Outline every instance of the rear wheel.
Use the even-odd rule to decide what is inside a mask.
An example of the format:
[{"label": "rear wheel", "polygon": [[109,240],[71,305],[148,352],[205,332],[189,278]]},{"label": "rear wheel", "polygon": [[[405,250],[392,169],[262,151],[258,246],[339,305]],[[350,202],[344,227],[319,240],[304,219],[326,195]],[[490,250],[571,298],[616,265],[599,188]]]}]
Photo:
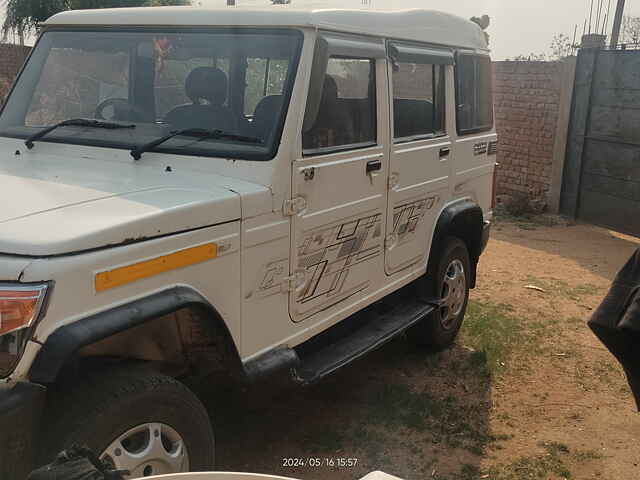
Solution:
[{"label": "rear wheel", "polygon": [[421,278],[416,281],[416,287],[420,296],[427,300],[436,300],[440,302],[439,306],[429,316],[407,331],[407,337],[416,344],[438,350],[443,349],[451,345],[459,332],[466,310],[469,294],[469,283],[470,263],[468,251],[464,242],[455,237],[448,237],[435,271],[429,271]]},{"label": "rear wheel", "polygon": [[134,368],[111,370],[98,373],[79,385],[63,385],[55,392],[47,412],[46,438],[44,450],[41,458],[43,463],[50,463],[57,453],[74,445],[87,446],[105,462],[120,470],[128,470],[131,474],[124,478],[136,478],[164,474],[211,470],[214,463],[214,441],[210,421],[204,407],[192,392],[184,385],[172,378],[147,369]]}]

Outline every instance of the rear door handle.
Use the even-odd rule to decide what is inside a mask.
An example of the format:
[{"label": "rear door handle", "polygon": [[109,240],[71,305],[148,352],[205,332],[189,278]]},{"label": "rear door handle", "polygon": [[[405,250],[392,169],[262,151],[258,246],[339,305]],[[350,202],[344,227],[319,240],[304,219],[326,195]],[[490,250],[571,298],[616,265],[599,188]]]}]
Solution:
[{"label": "rear door handle", "polygon": [[380,160],[372,160],[367,162],[366,167],[366,174],[370,174],[372,172],[381,170],[382,166],[382,161]]},{"label": "rear door handle", "polygon": [[451,151],[449,147],[444,147],[440,149],[439,153],[439,157],[442,158],[449,156]]}]

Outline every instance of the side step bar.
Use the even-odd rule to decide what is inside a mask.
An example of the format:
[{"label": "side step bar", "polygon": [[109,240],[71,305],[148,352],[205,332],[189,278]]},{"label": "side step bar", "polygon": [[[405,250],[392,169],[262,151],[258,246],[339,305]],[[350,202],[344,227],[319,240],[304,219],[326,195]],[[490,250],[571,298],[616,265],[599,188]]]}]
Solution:
[{"label": "side step bar", "polygon": [[428,316],[435,308],[433,304],[412,301],[406,302],[407,298],[403,297],[394,307],[382,310],[378,307],[369,308],[340,323],[294,349],[298,355],[300,362],[299,366],[294,367],[294,377],[296,381],[306,385],[315,383],[333,372],[381,346]]},{"label": "side step bar", "polygon": [[243,367],[247,380],[252,381],[280,372],[286,369],[292,369],[299,364],[299,359],[296,352],[292,349],[285,346],[281,346],[269,351],[255,358],[244,363]]}]

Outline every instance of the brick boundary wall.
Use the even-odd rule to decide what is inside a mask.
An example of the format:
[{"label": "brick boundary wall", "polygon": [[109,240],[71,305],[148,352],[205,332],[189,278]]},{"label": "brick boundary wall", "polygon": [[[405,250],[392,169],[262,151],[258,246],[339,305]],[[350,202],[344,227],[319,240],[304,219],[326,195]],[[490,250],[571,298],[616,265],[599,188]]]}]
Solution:
[{"label": "brick boundary wall", "polygon": [[493,84],[496,127],[499,138],[496,194],[500,195],[517,196],[525,193],[532,199],[541,201],[546,204],[551,189],[555,139],[560,108],[562,81],[562,62],[503,61],[493,63]]},{"label": "brick boundary wall", "polygon": [[9,90],[14,79],[31,49],[31,47],[11,44],[0,44],[0,104],[1,104]]}]

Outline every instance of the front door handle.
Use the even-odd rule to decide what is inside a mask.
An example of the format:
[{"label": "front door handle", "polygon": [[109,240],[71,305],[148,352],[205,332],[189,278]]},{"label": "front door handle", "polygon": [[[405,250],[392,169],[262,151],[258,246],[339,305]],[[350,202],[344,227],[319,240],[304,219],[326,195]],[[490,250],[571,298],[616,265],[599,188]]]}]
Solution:
[{"label": "front door handle", "polygon": [[366,167],[366,174],[369,174],[375,171],[378,171],[382,169],[382,161],[380,160],[372,160],[367,162]]},{"label": "front door handle", "polygon": [[449,147],[444,147],[440,149],[439,153],[439,157],[442,158],[449,156],[451,151]]}]

